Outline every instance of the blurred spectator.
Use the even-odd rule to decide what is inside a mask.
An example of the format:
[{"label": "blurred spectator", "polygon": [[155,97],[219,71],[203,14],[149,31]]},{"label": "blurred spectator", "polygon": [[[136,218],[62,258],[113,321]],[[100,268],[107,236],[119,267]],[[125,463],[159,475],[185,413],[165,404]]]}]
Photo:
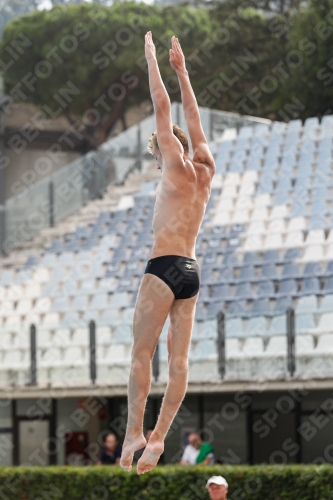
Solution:
[{"label": "blurred spectator", "polygon": [[101,452],[99,462],[98,460],[97,465],[115,465],[119,464],[122,450],[122,445],[118,443],[118,439],[114,433],[108,433],[104,439],[104,446]]},{"label": "blurred spectator", "polygon": [[[135,452],[134,457],[136,461],[139,460],[142,455],[145,448],[143,448]],[[148,442],[153,430],[152,428],[148,428],[145,433],[144,435],[147,441]],[[157,465],[161,465],[165,463],[165,457],[164,452],[163,452],[160,457],[158,462]]]},{"label": "blurred spectator", "polygon": [[213,447],[207,442],[203,442],[200,437],[198,433],[194,432],[188,435],[188,440],[189,444],[185,448],[180,463],[182,465],[196,465],[194,464],[213,465],[214,461]]},{"label": "blurred spectator", "polygon": [[228,484],[225,478],[221,476],[213,476],[207,481],[206,486],[207,490],[208,488],[209,495],[211,500],[227,500]]}]

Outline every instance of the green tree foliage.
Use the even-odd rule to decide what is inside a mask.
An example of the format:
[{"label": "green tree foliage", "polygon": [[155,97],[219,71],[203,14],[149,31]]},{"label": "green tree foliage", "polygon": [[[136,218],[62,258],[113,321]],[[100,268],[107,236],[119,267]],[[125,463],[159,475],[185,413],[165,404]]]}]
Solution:
[{"label": "green tree foliage", "polygon": [[132,2],[115,2],[111,8],[98,3],[58,6],[48,11],[35,11],[12,21],[6,27],[0,49],[0,64],[4,77],[6,93],[14,99],[33,103],[41,108],[47,119],[60,112],[76,125],[79,116],[83,135],[93,148],[103,143],[119,119],[124,120],[125,111],[150,99],[148,74],[144,51],[144,34],[152,30],[161,74],[172,101],[181,99],[177,77],[169,62],[169,52],[172,34],[178,36],[183,48],[190,77],[199,105],[279,120],[311,116],[327,112],[332,94],[331,76],[332,62],[333,17],[328,15],[333,9],[333,0],[312,0],[308,7],[290,10],[287,15],[266,14],[256,8],[257,0],[244,4],[243,0],[229,0],[225,2],[215,2],[203,8],[186,5],[160,7]]},{"label": "green tree foliage", "polygon": [[285,19],[277,17],[267,17],[254,8],[242,8],[243,2],[234,0],[216,6],[211,17],[211,37],[213,41],[217,40],[212,49],[212,57],[204,56],[204,48],[200,49],[206,64],[201,74],[199,63],[195,68],[199,70],[195,76],[194,86],[198,94],[205,89],[206,105],[213,108],[270,118],[274,118],[271,107],[272,94],[261,91],[260,99],[248,98],[248,93],[257,94],[256,87],[260,91],[260,82],[266,75],[271,74],[283,55],[285,42],[276,26],[285,24]]},{"label": "green tree foliage", "polygon": [[298,117],[304,119],[308,117],[333,113],[333,92],[332,88],[333,80],[333,0],[311,0],[309,7],[303,10],[298,14],[291,17],[290,26],[287,32],[288,42],[286,46],[284,59],[286,74],[280,76],[280,90],[273,104],[273,109],[280,118],[284,118],[285,103],[292,102],[295,98],[299,100],[298,111]]},{"label": "green tree foliage", "polygon": [[[153,31],[161,71],[171,94],[175,86],[175,74],[169,63],[170,38],[176,33],[184,33],[184,52],[192,50],[191,43],[200,43],[207,35],[210,26],[208,11],[184,7],[164,8],[162,16],[160,8],[132,2],[114,4],[111,8],[95,4],[70,5],[66,7],[57,7],[49,11],[36,12],[12,21],[6,28],[0,49],[0,57],[4,71],[6,92],[14,98],[31,102],[39,106],[51,108],[55,114],[61,104],[63,113],[72,123],[76,116],[84,116],[85,134],[93,147],[102,143],[116,122],[128,108],[150,98],[148,74],[144,50],[144,35],[149,30]],[[66,87],[70,93],[70,99],[63,98],[63,91]],[[14,49],[19,57],[13,60],[12,51],[7,48]],[[18,84],[19,92],[13,91],[13,87]],[[26,79],[33,83],[26,85]],[[18,48],[17,39],[22,44]]]}]

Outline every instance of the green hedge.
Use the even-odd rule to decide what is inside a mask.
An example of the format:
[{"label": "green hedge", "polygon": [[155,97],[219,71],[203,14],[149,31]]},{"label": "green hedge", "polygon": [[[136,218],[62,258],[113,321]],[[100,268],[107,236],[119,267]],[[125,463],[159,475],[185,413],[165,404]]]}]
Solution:
[{"label": "green hedge", "polygon": [[20,467],[0,468],[0,500],[53,500],[57,499],[76,500],[197,500],[209,498],[204,484],[211,475],[223,475],[229,483],[228,500],[326,500],[333,499],[333,465],[261,466],[205,466],[185,467],[177,465],[157,467],[148,473],[138,476],[134,467],[130,474],[119,467],[66,467],[62,466],[52,467]]}]

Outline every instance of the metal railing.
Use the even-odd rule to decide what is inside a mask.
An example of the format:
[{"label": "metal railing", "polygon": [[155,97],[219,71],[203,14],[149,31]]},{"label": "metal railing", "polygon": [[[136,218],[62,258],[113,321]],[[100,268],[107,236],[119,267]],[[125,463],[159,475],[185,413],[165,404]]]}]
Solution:
[{"label": "metal railing", "polygon": [[[100,197],[109,185],[123,183],[127,175],[135,168],[141,169],[143,156],[147,151],[147,145],[149,137],[156,128],[155,115],[151,115],[103,144],[95,151],[91,151],[58,170],[49,176],[30,186],[21,193],[10,198],[0,207],[0,255],[7,255],[19,245],[32,239],[43,229],[55,225],[68,216],[76,212],[90,200]],[[202,124],[207,139],[214,140],[219,137],[226,128],[234,127],[238,129],[245,125],[253,125],[270,122],[269,120],[199,107]],[[171,107],[173,123],[177,123],[188,134],[186,123],[181,103],[174,102]]]},{"label": "metal railing", "polygon": [[[295,337],[295,331],[294,310],[289,307],[286,312],[286,328],[287,346],[285,372],[291,379],[294,377],[296,368]],[[217,315],[217,367],[221,381],[224,380],[228,370],[227,362],[228,354],[225,347],[225,315],[221,310]],[[95,384],[98,377],[98,362],[96,350],[97,339],[96,322],[92,320],[88,323],[87,334],[89,341],[89,378],[91,383]],[[30,329],[30,359],[29,380],[26,385],[38,386],[37,344],[38,328],[35,324],[31,324]],[[159,344],[158,342],[152,360],[152,373],[156,383],[158,381],[160,373],[160,363]]]}]

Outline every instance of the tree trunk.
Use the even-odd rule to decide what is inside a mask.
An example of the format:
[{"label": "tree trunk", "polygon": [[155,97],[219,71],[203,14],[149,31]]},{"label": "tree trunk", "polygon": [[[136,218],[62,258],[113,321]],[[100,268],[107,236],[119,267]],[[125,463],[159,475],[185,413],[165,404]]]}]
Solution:
[{"label": "tree trunk", "polygon": [[122,123],[123,129],[123,131],[127,130],[128,126],[127,128],[126,118],[124,113],[122,113],[120,118]]},{"label": "tree trunk", "polygon": [[[79,134],[85,139],[92,149],[96,149],[105,142],[108,136],[118,119],[122,119],[122,114],[121,112],[123,103],[123,99],[116,102],[114,107],[109,115],[105,115],[99,123],[95,125],[87,125],[83,128],[79,130]],[[77,122],[71,114],[69,110],[65,111],[65,115],[70,124],[77,126]]]}]

